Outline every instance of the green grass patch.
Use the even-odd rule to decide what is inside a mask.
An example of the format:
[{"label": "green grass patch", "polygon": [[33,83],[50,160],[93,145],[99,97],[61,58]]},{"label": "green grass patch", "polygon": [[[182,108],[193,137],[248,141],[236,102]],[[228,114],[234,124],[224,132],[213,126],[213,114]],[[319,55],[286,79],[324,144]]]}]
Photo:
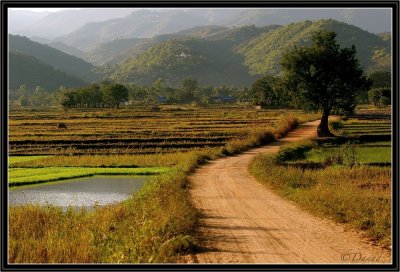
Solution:
[{"label": "green grass patch", "polygon": [[[370,163],[391,163],[391,147],[390,142],[383,142],[389,144],[384,146],[373,146],[361,144],[354,147],[355,154],[355,158],[356,162],[361,164]],[[334,155],[345,154],[342,156],[346,156],[345,152],[343,147],[315,147],[306,153],[306,157],[305,160],[313,162],[324,162],[329,157],[336,156]]]},{"label": "green grass patch", "polygon": [[98,175],[150,175],[163,173],[169,171],[170,169],[165,167],[143,168],[98,168],[76,167],[47,167],[45,168],[10,168],[9,173],[9,186],[13,186],[24,185],[47,182],[61,180]]}]

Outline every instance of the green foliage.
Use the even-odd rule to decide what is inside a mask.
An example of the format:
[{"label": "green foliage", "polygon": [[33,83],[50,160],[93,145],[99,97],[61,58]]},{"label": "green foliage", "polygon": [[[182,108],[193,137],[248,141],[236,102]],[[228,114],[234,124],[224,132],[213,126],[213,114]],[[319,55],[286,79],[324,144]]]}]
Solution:
[{"label": "green foliage", "polygon": [[374,104],[376,107],[381,108],[386,107],[391,104],[391,88],[385,87],[381,87],[383,88],[377,88],[371,89],[368,93],[370,103]]},{"label": "green foliage", "polygon": [[116,107],[118,108],[120,103],[128,100],[128,91],[126,87],[124,85],[120,84],[103,84],[101,88],[102,95],[102,99],[104,103],[112,107]]},{"label": "green foliage", "polygon": [[361,91],[368,89],[370,84],[369,80],[365,77],[356,57],[356,51],[355,47],[341,49],[336,40],[336,33],[328,31],[321,31],[314,34],[312,38],[312,45],[309,47],[296,47],[292,50],[284,54],[283,59],[281,63],[284,70],[286,86],[291,93],[295,100],[299,101],[301,106],[307,110],[322,110],[321,124],[318,128],[318,136],[330,136],[328,125],[328,117],[332,111],[350,113],[354,111],[356,103],[356,95]]},{"label": "green foliage", "polygon": [[256,105],[269,106],[283,106],[288,105],[289,99],[288,95],[285,88],[283,87],[283,83],[281,79],[276,77],[268,76],[268,75],[254,82],[250,90],[253,97],[253,101]]},{"label": "green foliage", "polygon": [[97,84],[92,84],[81,88],[68,90],[60,90],[57,95],[59,104],[65,109],[74,108],[107,106],[108,107],[117,107],[118,109],[120,103],[128,100],[128,89],[124,85],[120,84],[114,84],[109,82],[105,82],[100,86]]}]

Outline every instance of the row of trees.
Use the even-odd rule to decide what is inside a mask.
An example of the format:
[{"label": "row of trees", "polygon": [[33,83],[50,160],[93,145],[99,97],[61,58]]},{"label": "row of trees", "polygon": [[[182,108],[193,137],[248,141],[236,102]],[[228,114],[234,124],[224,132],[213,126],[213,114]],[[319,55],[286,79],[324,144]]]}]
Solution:
[{"label": "row of trees", "polygon": [[100,85],[95,83],[81,88],[72,89],[59,91],[58,96],[58,101],[60,105],[64,108],[72,108],[95,107],[113,107],[118,108],[121,102],[128,101],[128,89],[124,85],[120,84],[116,84],[104,81]]},{"label": "row of trees", "polygon": [[[173,88],[166,86],[165,81],[161,78],[157,80],[150,86],[140,86],[133,84],[122,85],[105,81],[99,84],[92,84],[82,88],[68,89],[62,86],[55,92],[46,92],[42,87],[38,86],[31,90],[28,90],[25,85],[21,85],[19,89],[10,91],[10,100],[15,102],[22,107],[33,106],[62,106],[66,108],[87,107],[117,107],[122,102],[127,101],[131,104],[183,103],[187,103],[196,102],[202,104],[239,102],[240,103],[250,103],[267,107],[300,107],[300,101],[296,100],[294,95],[287,88],[283,77],[264,76],[252,84],[251,88],[244,87],[239,89],[232,86],[221,85],[216,87],[208,86],[199,86],[196,80],[189,78],[182,80],[180,88]],[[371,90],[368,92],[362,91],[358,93],[357,98],[358,103],[371,103],[378,107],[384,107],[390,104],[391,86],[391,75],[389,72],[377,71],[368,75],[372,82]]]},{"label": "row of trees", "polygon": [[151,86],[140,86],[132,84],[127,85],[129,92],[129,98],[131,103],[138,104],[171,103],[186,103],[197,102],[203,104],[208,104],[222,102],[233,102],[237,101],[242,102],[251,101],[251,97],[247,88],[238,88],[231,86],[222,85],[214,87],[212,86],[200,86],[196,80],[191,78],[182,79],[181,86],[177,88],[173,88],[166,85],[164,79],[160,78],[154,82]]}]

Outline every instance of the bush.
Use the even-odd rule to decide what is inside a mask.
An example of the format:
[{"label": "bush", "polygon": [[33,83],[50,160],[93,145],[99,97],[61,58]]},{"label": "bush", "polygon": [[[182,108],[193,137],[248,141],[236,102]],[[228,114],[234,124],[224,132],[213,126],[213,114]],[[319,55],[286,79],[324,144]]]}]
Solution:
[{"label": "bush", "polygon": [[386,87],[384,88],[379,88],[371,89],[368,93],[369,101],[377,107],[380,108],[386,107],[391,104],[391,88]]}]

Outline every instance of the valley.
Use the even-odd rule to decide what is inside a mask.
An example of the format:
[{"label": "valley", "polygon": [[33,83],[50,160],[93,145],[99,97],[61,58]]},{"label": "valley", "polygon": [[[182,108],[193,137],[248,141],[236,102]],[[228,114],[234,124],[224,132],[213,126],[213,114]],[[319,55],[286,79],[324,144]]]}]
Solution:
[{"label": "valley", "polygon": [[38,269],[57,264],[124,264],[133,266],[137,264],[180,264],[184,268],[192,268],[189,264],[257,264],[262,267],[307,264],[332,264],[344,269],[357,265],[385,268],[396,260],[396,224],[393,212],[398,205],[395,162],[398,130],[396,119],[397,63],[392,54],[398,33],[393,33],[392,9],[385,1],[380,8],[141,8],[111,8],[9,9],[6,58],[8,62],[7,87],[2,102],[4,134],[2,146],[8,148],[1,157],[7,164],[1,171],[4,178],[2,204],[6,211],[7,261],[14,265],[37,265]]}]

